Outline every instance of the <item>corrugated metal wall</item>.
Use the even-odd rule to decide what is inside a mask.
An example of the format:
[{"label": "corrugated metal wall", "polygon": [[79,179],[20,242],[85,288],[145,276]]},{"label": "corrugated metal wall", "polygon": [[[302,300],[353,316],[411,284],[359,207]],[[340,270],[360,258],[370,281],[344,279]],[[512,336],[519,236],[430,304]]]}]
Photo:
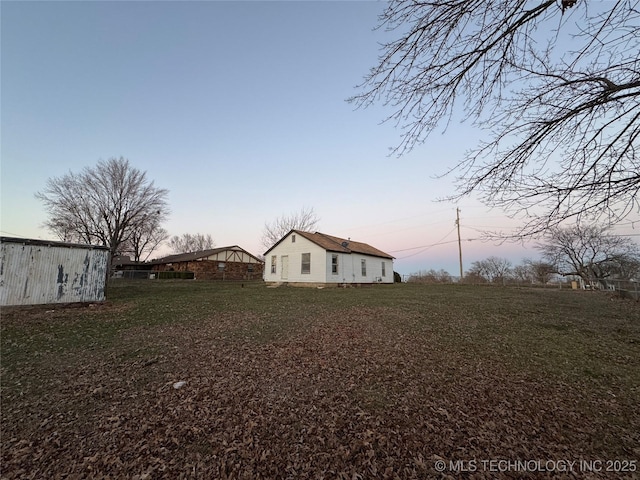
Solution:
[{"label": "corrugated metal wall", "polygon": [[26,239],[3,237],[0,240],[0,306],[85,302],[105,301],[105,285],[109,264],[109,251],[104,247],[96,247]]}]

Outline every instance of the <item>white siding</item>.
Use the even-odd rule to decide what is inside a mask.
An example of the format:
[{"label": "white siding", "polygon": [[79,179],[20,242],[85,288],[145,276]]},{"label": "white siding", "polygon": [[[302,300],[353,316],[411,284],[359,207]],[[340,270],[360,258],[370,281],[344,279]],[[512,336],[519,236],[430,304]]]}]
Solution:
[{"label": "white siding", "polygon": [[46,243],[41,241],[3,238],[0,247],[0,306],[103,301],[105,297],[105,287],[106,277],[109,266],[109,254],[108,249],[67,245],[57,242]]},{"label": "white siding", "polygon": [[[341,253],[328,251],[298,234],[291,233],[267,254],[266,253],[264,275],[265,282],[314,283],[334,283],[338,284],[347,283],[393,283],[393,260],[389,259],[354,253]],[[311,270],[309,274],[301,274],[302,253],[311,253]],[[288,256],[288,274],[286,279],[282,278],[282,256]],[[332,255],[338,255],[338,274],[332,274]],[[276,272],[271,274],[271,257],[276,255]],[[361,275],[361,263],[362,259],[366,260],[366,276]],[[382,277],[382,262],[385,262],[386,275]],[[296,235],[296,241],[292,242],[292,235]]]},{"label": "white siding", "polygon": [[[392,259],[383,258],[354,253],[350,254],[332,252],[326,251],[326,283],[393,283],[393,263]],[[332,273],[332,256],[338,254],[338,275]],[[366,261],[366,276],[362,276],[361,263],[363,259]],[[386,275],[382,277],[382,262],[385,262],[385,270]]]},{"label": "white siding", "polygon": [[[267,282],[281,282],[283,281],[295,283],[301,282],[320,283],[326,283],[325,274],[325,250],[298,234],[291,233],[267,254],[265,259],[264,280]],[[310,253],[311,268],[309,274],[301,274],[302,253]],[[288,256],[288,273],[286,281],[281,278],[282,268],[282,256]],[[275,274],[271,274],[271,256],[277,256],[276,270]],[[291,235],[296,235],[296,241],[292,242]]]}]

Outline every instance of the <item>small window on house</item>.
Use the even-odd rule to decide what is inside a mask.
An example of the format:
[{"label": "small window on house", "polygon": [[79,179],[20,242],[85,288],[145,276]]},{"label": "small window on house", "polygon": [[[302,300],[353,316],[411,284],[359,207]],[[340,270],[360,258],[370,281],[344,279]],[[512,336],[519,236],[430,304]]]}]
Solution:
[{"label": "small window on house", "polygon": [[292,243],[295,243],[296,239],[296,235],[294,233],[291,238],[292,238]]},{"label": "small window on house", "polygon": [[310,274],[310,253],[303,253],[301,257],[302,258],[301,263],[301,273],[304,274]]},{"label": "small window on house", "polygon": [[218,271],[224,271],[225,269],[225,262],[219,262],[218,265]]},{"label": "small window on house", "polygon": [[382,276],[385,277],[386,275],[386,265],[384,261],[382,263]]},{"label": "small window on house", "polygon": [[276,268],[277,256],[275,255],[274,254],[271,258],[271,273],[274,274],[276,273]]},{"label": "small window on house", "polygon": [[332,257],[332,264],[331,262],[332,270],[332,274],[338,275],[338,256],[337,254],[333,254]]},{"label": "small window on house", "polygon": [[253,272],[254,270],[254,264],[250,263],[249,263],[247,267],[247,271],[249,272]]},{"label": "small window on house", "polygon": [[361,274],[362,276],[366,276],[366,261],[367,260],[363,259],[361,261]]}]

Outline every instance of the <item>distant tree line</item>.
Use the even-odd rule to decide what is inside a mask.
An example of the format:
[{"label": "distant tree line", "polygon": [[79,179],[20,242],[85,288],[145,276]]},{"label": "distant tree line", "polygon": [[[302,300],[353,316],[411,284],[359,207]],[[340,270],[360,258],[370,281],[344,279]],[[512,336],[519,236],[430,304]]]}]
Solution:
[{"label": "distant tree line", "polygon": [[452,283],[453,278],[449,272],[442,269],[437,271],[433,269],[423,270],[417,272],[410,275],[408,282],[413,283]]},{"label": "distant tree line", "polygon": [[513,266],[509,260],[500,257],[492,256],[485,259],[473,262],[470,269],[466,272],[464,282],[471,283],[510,284],[514,283],[521,284],[538,284],[543,285],[548,283],[553,279],[558,277],[557,269],[551,264],[543,260],[534,260],[525,258],[520,265]]},{"label": "distant tree line", "polygon": [[[521,264],[515,266],[507,259],[495,256],[472,262],[471,266],[465,274],[463,281],[469,283],[504,284],[545,284],[556,278],[580,278],[586,284],[605,284],[610,280],[640,280],[640,248],[631,238],[608,233],[607,228],[596,226],[576,226],[564,228],[557,227],[549,230],[544,241],[535,247],[541,252],[541,260],[524,259]],[[415,283],[452,283],[452,276],[444,270],[436,271],[432,269],[412,274],[407,281]]]}]

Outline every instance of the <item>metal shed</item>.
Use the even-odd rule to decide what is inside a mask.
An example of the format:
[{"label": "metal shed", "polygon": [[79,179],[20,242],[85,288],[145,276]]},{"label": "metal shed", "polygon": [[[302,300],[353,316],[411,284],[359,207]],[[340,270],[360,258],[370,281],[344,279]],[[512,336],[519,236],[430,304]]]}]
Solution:
[{"label": "metal shed", "polygon": [[0,237],[0,306],[63,303],[92,302],[104,301],[106,281],[109,265],[109,251],[107,247],[67,243],[63,242],[5,237]]}]

